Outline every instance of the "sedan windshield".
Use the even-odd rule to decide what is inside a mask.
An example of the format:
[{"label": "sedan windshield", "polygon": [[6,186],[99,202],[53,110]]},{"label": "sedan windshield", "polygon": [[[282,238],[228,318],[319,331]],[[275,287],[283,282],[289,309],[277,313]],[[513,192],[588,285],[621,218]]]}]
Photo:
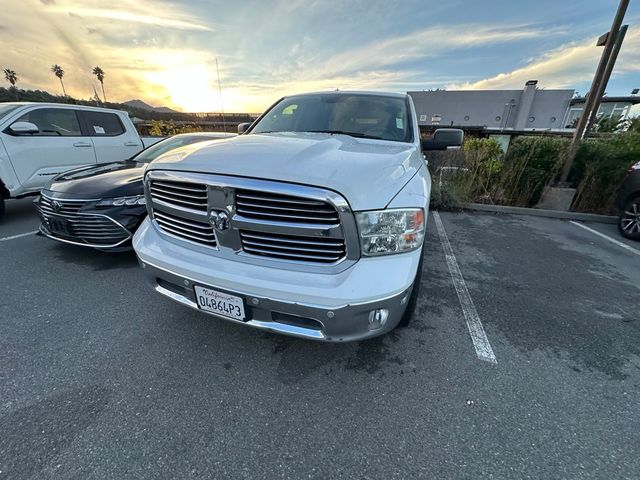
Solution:
[{"label": "sedan windshield", "polygon": [[198,142],[214,139],[216,137],[209,137],[201,135],[195,135],[191,136],[181,136],[168,138],[160,141],[145,149],[132,159],[137,162],[148,163],[163,154],[169,151],[180,147]]},{"label": "sedan windshield", "polygon": [[333,134],[343,134],[355,137],[404,142],[413,142],[413,134],[407,101],[405,98],[371,94],[336,93],[305,95],[284,98],[268,111],[249,133],[296,132],[321,132]]}]

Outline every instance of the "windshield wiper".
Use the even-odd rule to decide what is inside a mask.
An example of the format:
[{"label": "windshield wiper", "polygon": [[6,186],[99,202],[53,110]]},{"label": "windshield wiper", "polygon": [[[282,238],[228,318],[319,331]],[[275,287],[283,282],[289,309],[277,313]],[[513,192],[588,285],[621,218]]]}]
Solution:
[{"label": "windshield wiper", "polygon": [[383,140],[383,138],[381,137],[369,135],[359,132],[352,132],[340,130],[314,130],[305,132],[309,133],[318,133],[339,134],[346,135],[358,138],[365,138],[370,139]]}]

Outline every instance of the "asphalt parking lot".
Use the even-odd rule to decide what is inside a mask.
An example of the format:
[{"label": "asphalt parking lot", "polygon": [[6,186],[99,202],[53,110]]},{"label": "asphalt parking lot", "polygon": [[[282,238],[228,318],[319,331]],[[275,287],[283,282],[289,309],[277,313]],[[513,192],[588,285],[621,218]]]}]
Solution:
[{"label": "asphalt parking lot", "polygon": [[[366,343],[320,344],[263,333],[200,314],[154,294],[146,284],[133,254],[106,254],[60,244],[32,234],[38,223],[28,199],[9,203],[0,233],[0,479],[317,478],[638,478],[640,470],[640,244],[621,240],[612,225],[587,224],[589,228],[621,242],[628,249],[571,222],[533,217],[471,213],[440,213],[444,238],[433,216],[429,220],[424,277],[416,316],[410,326]],[[489,348],[494,360],[478,355]]]}]

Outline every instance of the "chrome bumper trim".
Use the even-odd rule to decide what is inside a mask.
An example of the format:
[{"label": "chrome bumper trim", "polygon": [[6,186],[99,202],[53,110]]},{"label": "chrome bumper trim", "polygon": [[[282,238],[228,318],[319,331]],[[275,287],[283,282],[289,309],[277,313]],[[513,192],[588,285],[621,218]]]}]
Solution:
[{"label": "chrome bumper trim", "polygon": [[[235,289],[219,288],[222,290],[243,297],[252,313],[260,312],[261,314],[245,322],[231,319],[200,309],[195,301],[187,296],[164,287],[158,284],[158,278],[180,287],[192,291],[194,285],[205,285],[215,289],[216,286],[199,281],[184,275],[177,274],[137,257],[155,291],[183,305],[205,314],[237,324],[241,324],[275,333],[307,339],[328,342],[341,342],[362,340],[384,334],[395,328],[402,316],[406,307],[406,299],[410,295],[413,285],[400,293],[365,302],[355,302],[331,308],[316,305],[293,302],[254,295]],[[275,312],[313,319],[324,327],[320,330],[280,323],[266,317]],[[385,308],[391,311],[386,325],[378,330],[368,330],[366,323],[369,311],[377,308]]]}]

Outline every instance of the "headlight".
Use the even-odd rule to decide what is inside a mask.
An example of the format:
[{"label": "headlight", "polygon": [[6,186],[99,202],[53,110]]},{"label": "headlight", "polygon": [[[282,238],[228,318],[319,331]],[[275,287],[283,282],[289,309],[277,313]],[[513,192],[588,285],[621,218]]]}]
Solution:
[{"label": "headlight", "polygon": [[112,198],[104,199],[98,202],[97,206],[100,207],[125,206],[129,206],[146,205],[146,200],[144,195],[135,196]]},{"label": "headlight", "polygon": [[421,247],[424,238],[425,222],[423,209],[417,208],[413,209],[395,209],[355,213],[360,233],[362,254],[366,256],[372,256],[406,252]]}]

